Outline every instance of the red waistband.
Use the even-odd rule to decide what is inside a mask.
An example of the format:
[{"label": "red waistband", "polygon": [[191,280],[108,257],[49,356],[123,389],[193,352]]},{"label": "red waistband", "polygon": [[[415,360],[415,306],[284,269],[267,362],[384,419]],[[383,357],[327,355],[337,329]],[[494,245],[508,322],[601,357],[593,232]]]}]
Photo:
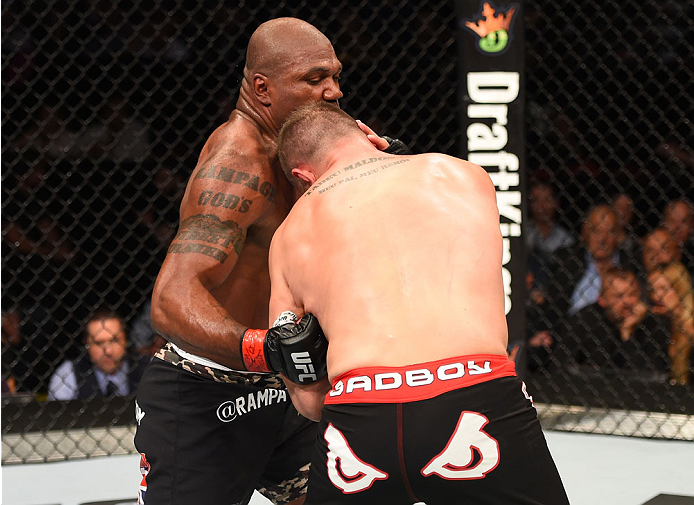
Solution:
[{"label": "red waistband", "polygon": [[396,403],[416,401],[434,397],[443,393],[477,384],[501,377],[515,376],[515,364],[504,355],[479,354],[444,359],[430,362],[399,367],[368,367],[356,369],[342,374],[332,381],[332,388],[325,397],[325,404],[358,403]]}]

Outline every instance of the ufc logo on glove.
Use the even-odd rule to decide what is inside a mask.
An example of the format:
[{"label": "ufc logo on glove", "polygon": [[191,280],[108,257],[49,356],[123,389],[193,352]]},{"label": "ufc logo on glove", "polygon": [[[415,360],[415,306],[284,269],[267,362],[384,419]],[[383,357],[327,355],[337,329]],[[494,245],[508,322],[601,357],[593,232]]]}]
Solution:
[{"label": "ufc logo on glove", "polygon": [[298,374],[298,379],[300,383],[308,382],[309,383],[314,382],[318,380],[310,354],[306,351],[298,352],[291,353],[291,357],[297,371],[302,372]]}]

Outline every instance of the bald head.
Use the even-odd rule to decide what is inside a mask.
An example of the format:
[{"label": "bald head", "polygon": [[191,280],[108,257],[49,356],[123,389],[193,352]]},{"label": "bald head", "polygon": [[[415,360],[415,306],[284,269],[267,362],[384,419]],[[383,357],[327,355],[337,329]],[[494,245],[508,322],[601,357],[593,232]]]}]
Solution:
[{"label": "bald head", "polygon": [[246,72],[254,73],[258,72],[269,76],[273,76],[287,66],[292,64],[294,55],[299,54],[307,48],[332,46],[326,36],[311,24],[297,18],[285,17],[270,20],[260,25],[252,35],[248,43],[246,59]]}]

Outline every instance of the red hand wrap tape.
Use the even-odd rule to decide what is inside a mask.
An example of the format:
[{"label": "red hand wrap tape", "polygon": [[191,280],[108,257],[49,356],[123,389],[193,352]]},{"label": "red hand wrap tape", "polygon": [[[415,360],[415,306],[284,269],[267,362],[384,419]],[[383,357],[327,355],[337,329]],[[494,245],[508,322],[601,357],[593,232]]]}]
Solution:
[{"label": "red hand wrap tape", "polygon": [[257,330],[249,329],[244,332],[242,343],[242,358],[245,366],[248,371],[261,372],[271,372],[267,364],[264,353],[264,343],[267,330]]}]

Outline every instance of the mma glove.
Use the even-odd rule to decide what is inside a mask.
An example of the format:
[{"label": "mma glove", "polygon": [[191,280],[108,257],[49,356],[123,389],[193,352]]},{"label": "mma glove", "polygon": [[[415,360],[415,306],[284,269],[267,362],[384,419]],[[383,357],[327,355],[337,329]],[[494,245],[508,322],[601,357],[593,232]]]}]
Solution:
[{"label": "mma glove", "polygon": [[386,140],[390,145],[383,151],[390,154],[401,155],[412,155],[413,153],[405,143],[398,139],[395,139],[384,135],[382,138]]},{"label": "mma glove", "polygon": [[244,332],[241,342],[241,354],[246,370],[257,372],[270,372],[281,373],[293,382],[302,385],[313,383],[321,379],[327,375],[327,359],[328,342],[317,320],[313,314],[307,314],[297,322],[280,323],[267,330],[260,330],[248,329]]}]

